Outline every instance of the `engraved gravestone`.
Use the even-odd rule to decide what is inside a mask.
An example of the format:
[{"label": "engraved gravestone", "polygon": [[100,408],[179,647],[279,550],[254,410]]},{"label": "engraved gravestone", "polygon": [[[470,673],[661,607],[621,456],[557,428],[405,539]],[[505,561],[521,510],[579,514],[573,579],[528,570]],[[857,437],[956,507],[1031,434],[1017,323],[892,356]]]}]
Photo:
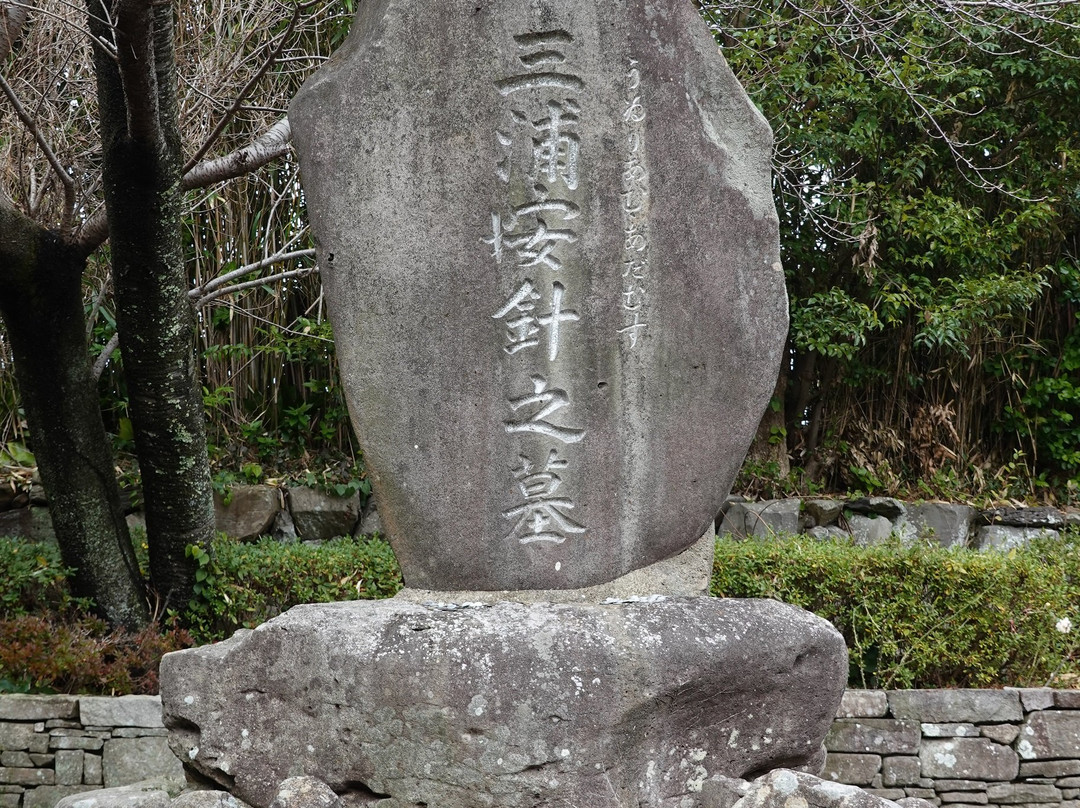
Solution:
[{"label": "engraved gravestone", "polygon": [[689,0],[630,0],[625,2],[369,0],[361,5],[348,42],[296,97],[290,112],[344,383],[381,517],[409,585],[431,589],[565,589],[595,585],[679,553],[700,538],[722,504],[774,385],[788,321],[770,184],[771,132],[728,68]]}]

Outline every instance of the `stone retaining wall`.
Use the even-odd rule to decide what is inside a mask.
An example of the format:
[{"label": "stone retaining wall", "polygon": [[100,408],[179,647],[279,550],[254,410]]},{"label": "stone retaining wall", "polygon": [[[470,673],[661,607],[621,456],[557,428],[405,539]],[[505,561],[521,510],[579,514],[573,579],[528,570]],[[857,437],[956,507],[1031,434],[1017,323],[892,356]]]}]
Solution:
[{"label": "stone retaining wall", "polygon": [[167,745],[167,732],[162,725],[160,697],[152,696],[96,697],[76,696],[0,695],[0,808],[52,808],[62,797],[98,788],[125,785],[157,777],[181,785],[184,780],[182,766]]},{"label": "stone retaining wall", "polygon": [[[871,793],[892,800],[915,796],[949,808],[1080,808],[1080,690],[1030,689],[974,690],[847,691],[826,742],[828,753],[824,778],[867,788]],[[97,697],[0,695],[0,808],[52,808],[61,797],[79,792],[160,778],[179,788],[183,782],[182,766],[167,746],[158,696]]]},{"label": "stone retaining wall", "polygon": [[1032,808],[1080,808],[1080,690],[1031,689],[965,690],[847,691],[826,742],[828,754],[824,778],[865,787],[875,794],[891,800],[916,796],[949,808],[1009,808],[1020,805]]}]

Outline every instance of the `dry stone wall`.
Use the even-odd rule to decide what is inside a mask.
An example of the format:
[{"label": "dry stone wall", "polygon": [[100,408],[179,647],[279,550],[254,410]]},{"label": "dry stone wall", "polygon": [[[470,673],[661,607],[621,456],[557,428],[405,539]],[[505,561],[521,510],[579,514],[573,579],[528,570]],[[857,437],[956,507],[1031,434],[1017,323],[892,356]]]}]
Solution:
[{"label": "dry stone wall", "polygon": [[874,794],[890,800],[918,797],[947,808],[1010,808],[1016,806],[1047,808],[1080,808],[1080,690],[1029,689],[971,690],[846,691],[826,743],[827,757],[824,778],[866,788]]},{"label": "dry stone wall", "polygon": [[168,747],[167,732],[162,723],[159,696],[92,697],[88,696],[48,696],[0,694],[0,808],[52,808],[63,797],[91,790],[116,787],[155,778],[181,788],[184,780],[181,764]]}]

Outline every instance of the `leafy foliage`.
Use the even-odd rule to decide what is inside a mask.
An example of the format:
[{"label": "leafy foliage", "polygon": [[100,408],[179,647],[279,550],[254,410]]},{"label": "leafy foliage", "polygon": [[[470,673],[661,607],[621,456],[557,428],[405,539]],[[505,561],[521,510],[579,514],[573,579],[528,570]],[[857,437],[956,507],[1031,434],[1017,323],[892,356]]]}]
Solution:
[{"label": "leafy foliage", "polygon": [[1057,623],[1067,617],[1072,625],[1080,624],[1080,535],[1056,541],[1043,541],[1006,553],[948,549],[922,544],[906,547],[897,543],[865,548],[798,537],[770,542],[719,542],[711,588],[715,596],[776,598],[805,608],[831,621],[844,636],[850,655],[850,686],[894,688],[1037,686],[1080,674],[1080,639],[1072,631],[1062,632]]}]

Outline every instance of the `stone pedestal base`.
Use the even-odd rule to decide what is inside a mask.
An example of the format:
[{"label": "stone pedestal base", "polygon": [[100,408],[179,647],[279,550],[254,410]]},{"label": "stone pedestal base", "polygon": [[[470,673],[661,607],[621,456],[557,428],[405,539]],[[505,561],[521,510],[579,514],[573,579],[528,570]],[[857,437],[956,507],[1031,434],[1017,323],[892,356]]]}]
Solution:
[{"label": "stone pedestal base", "polygon": [[317,776],[353,805],[448,808],[663,807],[697,806],[702,784],[714,776],[753,777],[776,766],[817,768],[822,760],[821,744],[842,694],[846,673],[845,643],[831,625],[807,612],[772,601],[653,597],[604,603],[465,604],[444,592],[437,605],[390,601],[306,605],[220,644],[168,654],[161,664],[162,701],[174,751],[198,771],[258,808],[267,807],[282,780],[295,775]]}]

